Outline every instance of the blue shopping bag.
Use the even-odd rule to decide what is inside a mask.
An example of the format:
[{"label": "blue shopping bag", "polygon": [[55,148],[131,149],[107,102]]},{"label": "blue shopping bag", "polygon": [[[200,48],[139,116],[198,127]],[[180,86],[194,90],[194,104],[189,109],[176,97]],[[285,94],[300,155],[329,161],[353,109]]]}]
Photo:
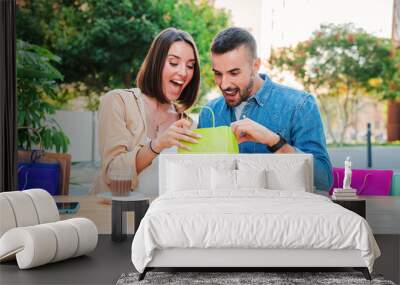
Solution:
[{"label": "blue shopping bag", "polygon": [[40,188],[45,190],[52,195],[59,195],[60,181],[60,164],[57,162],[39,162],[40,157],[43,152],[39,151],[33,150],[31,156],[30,161],[26,162],[20,162],[17,164],[18,176],[18,190],[22,190],[34,188]]}]

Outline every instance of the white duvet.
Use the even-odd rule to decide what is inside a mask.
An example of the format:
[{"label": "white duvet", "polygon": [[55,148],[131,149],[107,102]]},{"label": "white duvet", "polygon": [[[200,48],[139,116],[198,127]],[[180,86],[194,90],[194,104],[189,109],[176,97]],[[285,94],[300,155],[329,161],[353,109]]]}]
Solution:
[{"label": "white duvet", "polygon": [[155,249],[175,248],[257,248],[324,249],[359,249],[371,273],[374,261],[381,254],[368,223],[360,216],[334,203],[327,198],[320,195],[305,192],[283,191],[260,189],[248,189],[237,191],[200,192],[196,191],[173,192],[162,195],[153,202],[142,221],[134,238],[132,246],[132,261],[136,269],[141,273],[152,258]]}]

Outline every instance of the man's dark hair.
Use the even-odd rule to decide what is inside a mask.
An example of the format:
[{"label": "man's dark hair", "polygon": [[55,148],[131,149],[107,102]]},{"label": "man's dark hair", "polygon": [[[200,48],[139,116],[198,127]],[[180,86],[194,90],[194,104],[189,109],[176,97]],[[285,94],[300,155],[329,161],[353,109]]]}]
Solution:
[{"label": "man's dark hair", "polygon": [[253,36],[247,30],[240,28],[236,27],[232,27],[223,30],[218,33],[213,40],[211,46],[211,52],[215,54],[223,54],[238,48],[243,45],[247,47],[253,59],[257,57],[257,49],[256,42]]}]

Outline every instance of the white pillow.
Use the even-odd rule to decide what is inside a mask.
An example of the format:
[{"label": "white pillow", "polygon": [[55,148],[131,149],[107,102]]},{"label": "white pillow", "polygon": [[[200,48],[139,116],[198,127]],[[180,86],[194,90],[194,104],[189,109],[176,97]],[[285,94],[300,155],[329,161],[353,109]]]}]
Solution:
[{"label": "white pillow", "polygon": [[266,188],[268,187],[267,182],[267,171],[264,169],[260,170],[235,170],[236,174],[237,188]]},{"label": "white pillow", "polygon": [[197,189],[211,189],[211,179],[210,175],[211,167],[201,166],[197,166],[192,164],[168,163],[167,191],[181,191]]},{"label": "white pillow", "polygon": [[224,169],[214,168],[214,166],[211,170],[212,184],[212,189],[215,190],[221,189],[228,190],[236,190],[237,186],[236,179],[236,170],[228,169]]},{"label": "white pillow", "polygon": [[303,192],[307,191],[308,181],[306,177],[306,166],[304,162],[300,163],[295,163],[291,165],[290,169],[280,168],[275,168],[267,169],[267,179],[268,183],[267,184],[269,189],[278,190],[299,191],[303,191]]},{"label": "white pillow", "polygon": [[303,159],[302,161],[296,160],[292,160],[289,155],[284,159],[280,160],[246,159],[238,160],[238,167],[240,170],[257,171],[261,169],[266,169],[266,174],[267,188],[273,190],[307,191],[310,184],[308,177],[309,170],[307,164]]},{"label": "white pillow", "polygon": [[211,172],[212,176],[212,190],[237,190],[243,188],[267,188],[266,170],[240,170],[220,169],[212,168]]}]

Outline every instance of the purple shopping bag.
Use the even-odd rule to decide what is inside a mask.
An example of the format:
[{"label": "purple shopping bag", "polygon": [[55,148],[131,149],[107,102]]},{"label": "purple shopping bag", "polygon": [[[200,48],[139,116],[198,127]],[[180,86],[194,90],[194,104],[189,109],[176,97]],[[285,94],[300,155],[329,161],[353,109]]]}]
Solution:
[{"label": "purple shopping bag", "polygon": [[[383,195],[384,196],[390,195],[391,184],[392,182],[393,170],[385,170],[363,169],[353,169],[352,174],[351,187],[357,189],[357,195],[379,196]],[[333,174],[334,182],[330,190],[330,194],[331,196],[334,188],[343,188],[344,168],[333,167]]]}]

